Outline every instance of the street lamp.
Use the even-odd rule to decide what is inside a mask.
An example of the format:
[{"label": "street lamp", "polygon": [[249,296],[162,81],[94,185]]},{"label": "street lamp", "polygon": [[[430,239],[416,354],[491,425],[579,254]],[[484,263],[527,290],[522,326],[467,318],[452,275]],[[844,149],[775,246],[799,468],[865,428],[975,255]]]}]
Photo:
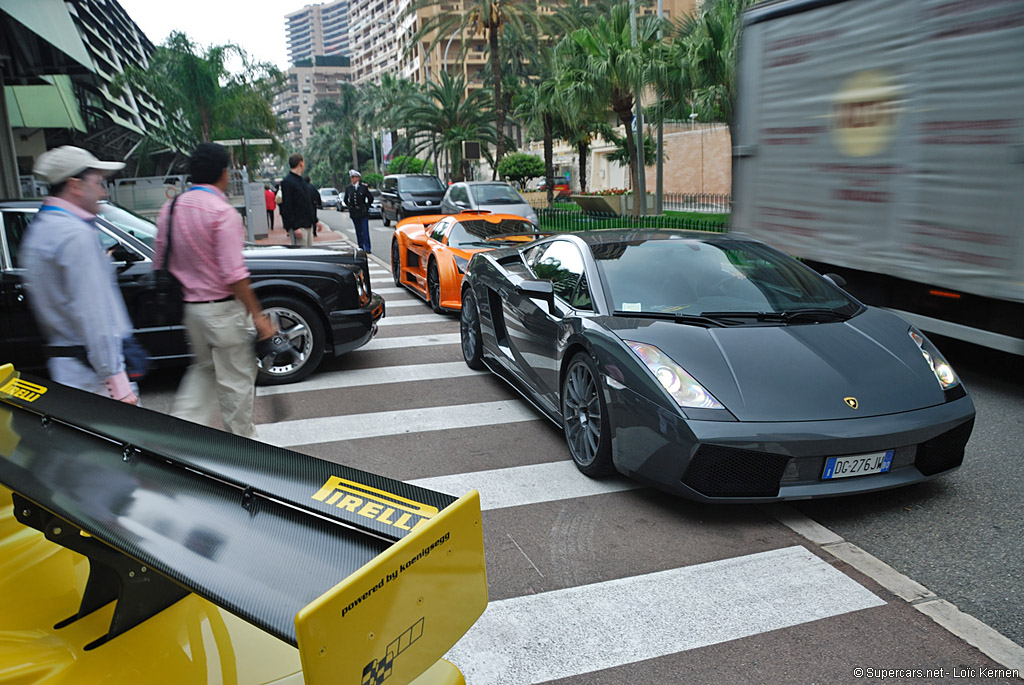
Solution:
[{"label": "street lamp", "polygon": [[447,42],[443,57],[443,65],[446,74],[448,71],[448,52],[454,37],[459,33],[460,37],[464,27],[460,26],[457,30],[453,32]]}]

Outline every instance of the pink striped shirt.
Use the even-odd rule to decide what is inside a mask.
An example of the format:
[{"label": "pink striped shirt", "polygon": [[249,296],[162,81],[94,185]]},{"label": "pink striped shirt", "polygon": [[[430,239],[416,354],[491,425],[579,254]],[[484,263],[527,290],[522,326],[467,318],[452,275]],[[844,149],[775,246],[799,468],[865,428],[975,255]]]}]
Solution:
[{"label": "pink striped shirt", "polygon": [[[181,282],[185,302],[198,302],[219,300],[233,294],[231,285],[250,276],[242,255],[243,243],[243,226],[238,211],[227,202],[224,193],[216,187],[204,184],[195,186],[178,197],[174,212],[173,233],[169,269]],[[156,268],[163,268],[170,201],[162,207],[157,221],[158,231],[155,247],[154,264]]]}]

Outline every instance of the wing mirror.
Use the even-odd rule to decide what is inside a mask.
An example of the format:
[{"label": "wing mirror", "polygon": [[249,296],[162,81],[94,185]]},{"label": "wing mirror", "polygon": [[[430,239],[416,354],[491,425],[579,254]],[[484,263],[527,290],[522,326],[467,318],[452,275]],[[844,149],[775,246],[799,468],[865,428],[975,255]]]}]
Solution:
[{"label": "wing mirror", "polygon": [[548,307],[548,313],[553,316],[555,315],[553,283],[549,280],[524,280],[517,285],[515,289],[518,294],[523,295],[532,299],[537,299],[545,301]]},{"label": "wing mirror", "polygon": [[837,274],[833,273],[827,273],[822,275],[838,287],[842,288],[846,285],[847,281],[841,276]]}]

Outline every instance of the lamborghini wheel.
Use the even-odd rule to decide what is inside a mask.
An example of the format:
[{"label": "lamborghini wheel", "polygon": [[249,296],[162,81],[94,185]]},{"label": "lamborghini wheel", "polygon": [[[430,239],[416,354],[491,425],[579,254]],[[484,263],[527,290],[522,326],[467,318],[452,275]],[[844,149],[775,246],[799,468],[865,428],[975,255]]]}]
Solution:
[{"label": "lamborghini wheel", "polygon": [[482,343],[480,319],[475,296],[471,288],[467,288],[462,295],[462,305],[460,315],[460,333],[462,352],[467,365],[473,370],[482,370],[484,366],[482,359]]},{"label": "lamborghini wheel", "polygon": [[393,240],[391,250],[391,267],[394,283],[397,287],[401,285],[401,273],[400,248],[397,240]]},{"label": "lamborghini wheel", "polygon": [[562,413],[564,434],[572,457],[577,468],[586,475],[594,477],[607,475],[614,472],[611,454],[611,439],[606,405],[598,383],[599,375],[589,354],[579,352],[571,361],[562,383]]},{"label": "lamborghini wheel", "polygon": [[439,274],[436,261],[432,260],[429,263],[427,277],[427,286],[430,305],[434,312],[439,313],[443,313],[444,311],[440,304],[440,285]]}]

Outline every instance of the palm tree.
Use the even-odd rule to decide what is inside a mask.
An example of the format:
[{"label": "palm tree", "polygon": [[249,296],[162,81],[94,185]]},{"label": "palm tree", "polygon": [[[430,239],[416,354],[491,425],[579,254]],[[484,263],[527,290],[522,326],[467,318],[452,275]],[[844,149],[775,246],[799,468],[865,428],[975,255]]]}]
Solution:
[{"label": "palm tree", "polygon": [[[189,150],[200,142],[209,142],[217,138],[258,137],[277,137],[283,132],[283,126],[274,113],[271,104],[274,91],[282,81],[281,73],[271,64],[251,61],[243,49],[233,44],[200,48],[182,32],[173,32],[162,46],[155,50],[146,69],[130,66],[115,78],[112,85],[116,95],[122,84],[128,83],[145,89],[163,104],[166,115],[166,126],[153,135],[162,143],[180,151]],[[233,75],[227,70],[226,63],[231,56],[240,57],[242,69]]]},{"label": "palm tree", "polygon": [[[558,86],[568,104],[581,110],[602,106],[609,107],[628,133],[632,126],[636,91],[651,83],[655,70],[651,63],[661,20],[654,16],[637,17],[637,44],[633,45],[630,31],[631,9],[627,3],[613,6],[608,16],[600,17],[595,25],[574,31],[564,46],[565,61],[558,77]],[[627,134],[627,139],[632,187],[638,188],[639,173],[635,141]]]},{"label": "palm tree", "polygon": [[655,116],[674,117],[684,119],[694,111],[705,121],[731,122],[735,93],[735,71],[742,11],[751,4],[751,0],[709,0],[697,15],[684,17],[674,28],[672,41],[661,48],[654,64],[659,65],[654,81],[661,95],[662,111],[651,112]]},{"label": "palm tree", "polygon": [[408,105],[402,108],[401,113],[411,137],[413,154],[429,149],[438,168],[442,151],[447,151],[456,180],[462,180],[466,171],[461,155],[461,144],[465,141],[479,141],[483,143],[493,143],[496,137],[490,122],[491,114],[487,94],[481,90],[472,91],[467,98],[465,94],[465,80],[462,75],[454,76],[442,72],[440,82],[430,82],[423,93],[416,94]]},{"label": "palm tree", "polygon": [[313,110],[314,115],[313,120],[314,126],[327,125],[337,128],[338,132],[349,140],[351,147],[352,168],[359,169],[358,146],[360,130],[359,123],[359,107],[361,99],[356,87],[349,83],[339,83],[339,97],[338,101],[326,100],[321,100],[316,103]]},{"label": "palm tree", "polygon": [[428,51],[457,32],[466,37],[485,32],[488,43],[490,71],[492,77],[494,128],[499,134],[496,138],[495,167],[505,153],[504,134],[507,106],[502,94],[503,80],[503,68],[501,57],[500,44],[503,33],[508,30],[519,36],[531,35],[528,26],[537,26],[537,12],[532,6],[517,0],[467,0],[453,5],[449,0],[415,0],[408,10],[408,14],[417,14],[422,9],[437,8],[437,13],[423,21],[411,42],[414,46],[429,37]]}]

